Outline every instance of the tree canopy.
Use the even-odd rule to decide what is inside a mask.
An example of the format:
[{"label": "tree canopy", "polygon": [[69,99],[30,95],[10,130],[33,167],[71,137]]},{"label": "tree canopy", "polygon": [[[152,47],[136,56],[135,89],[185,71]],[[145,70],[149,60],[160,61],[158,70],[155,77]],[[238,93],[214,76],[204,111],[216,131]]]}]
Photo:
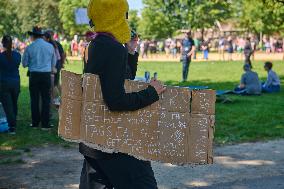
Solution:
[{"label": "tree canopy", "polygon": [[[202,29],[214,27],[216,21],[221,21],[232,20],[241,27],[250,32],[270,34],[277,33],[284,35],[284,2],[281,0],[240,0],[236,1],[232,0],[143,0],[144,7],[141,12],[134,10],[129,10],[129,22],[131,27],[139,32],[141,36],[145,38],[156,39],[166,38],[173,35],[177,30],[184,29]],[[18,36],[24,34],[35,25],[45,28],[50,28],[68,35],[81,34],[88,30],[90,26],[84,25],[76,25],[74,12],[78,8],[86,8],[89,0],[46,0],[42,1],[34,0],[0,0],[0,35],[7,33]]]},{"label": "tree canopy", "polygon": [[83,25],[76,25],[75,20],[75,10],[78,8],[86,8],[88,4],[89,0],[61,0],[59,5],[60,19],[63,25],[63,28],[66,34],[71,35],[77,34],[79,33],[83,33],[88,30],[89,26]]},{"label": "tree canopy", "polygon": [[247,29],[248,31],[257,32],[257,33],[262,32],[267,34],[271,34],[275,32],[280,33],[284,33],[284,3],[272,0],[243,0],[235,7],[239,7],[240,10],[239,13],[236,18],[242,27]]}]

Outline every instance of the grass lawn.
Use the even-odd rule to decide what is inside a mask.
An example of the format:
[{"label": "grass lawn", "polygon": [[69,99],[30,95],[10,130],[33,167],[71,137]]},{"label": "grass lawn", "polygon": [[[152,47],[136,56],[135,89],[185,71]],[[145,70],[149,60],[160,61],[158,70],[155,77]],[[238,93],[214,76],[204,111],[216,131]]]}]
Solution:
[{"label": "grass lawn", "polygon": [[[215,143],[220,144],[237,143],[241,142],[254,141],[284,138],[284,86],[282,83],[282,89],[281,93],[275,94],[264,94],[260,96],[228,96],[235,102],[227,104],[218,103],[216,107],[216,124]],[[143,76],[145,71],[150,71],[151,73],[158,72],[159,79],[170,85],[178,85],[182,86],[191,85],[197,85],[208,86],[214,89],[232,89],[238,84],[242,73],[242,62],[196,62],[191,64],[190,73],[190,80],[186,83],[180,83],[181,77],[181,63],[159,62],[140,62],[138,72],[138,76]],[[57,137],[57,130],[56,126],[52,131],[48,132],[29,128],[30,118],[29,93],[28,90],[28,80],[25,69],[21,69],[22,87],[19,102],[19,110],[17,136],[12,136],[5,134],[0,134],[0,160],[1,158],[1,150],[4,151],[16,149],[24,149],[28,151],[29,147],[47,144],[62,144],[67,146],[69,145]],[[265,81],[266,73],[263,69],[263,62],[254,62],[254,70],[258,72],[261,79]],[[274,68],[280,75],[282,82],[284,78],[284,61],[274,62]],[[80,62],[74,62],[66,66],[66,69],[80,73],[82,68]],[[52,120],[53,124],[57,125],[57,118]]]}]

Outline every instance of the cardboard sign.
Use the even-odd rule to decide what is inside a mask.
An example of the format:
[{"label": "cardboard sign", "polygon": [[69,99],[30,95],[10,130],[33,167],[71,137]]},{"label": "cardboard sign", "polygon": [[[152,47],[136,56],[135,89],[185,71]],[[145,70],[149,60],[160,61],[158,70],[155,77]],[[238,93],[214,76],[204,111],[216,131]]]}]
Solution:
[{"label": "cardboard sign", "polygon": [[[89,146],[103,151],[113,153],[118,152],[125,153],[144,160],[150,160],[181,165],[182,164],[208,164],[213,163],[213,153],[212,149],[215,118],[215,103],[216,99],[214,91],[209,90],[191,91],[187,88],[171,87],[167,87],[166,92],[161,95],[159,101],[145,108],[136,111],[114,112],[110,111],[104,102],[99,77],[91,74],[85,74],[83,78],[79,75],[64,71],[62,73],[63,99],[60,112],[59,135],[64,139],[79,142],[83,142]],[[141,91],[148,87],[147,83],[125,80],[125,91],[128,93]]]}]

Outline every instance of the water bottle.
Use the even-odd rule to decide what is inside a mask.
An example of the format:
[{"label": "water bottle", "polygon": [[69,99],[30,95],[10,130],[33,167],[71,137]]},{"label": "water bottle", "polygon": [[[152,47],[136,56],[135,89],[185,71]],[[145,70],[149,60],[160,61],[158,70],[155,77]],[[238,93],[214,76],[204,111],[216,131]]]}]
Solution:
[{"label": "water bottle", "polygon": [[157,80],[158,80],[158,73],[156,71],[154,74],[154,79]]},{"label": "water bottle", "polygon": [[146,71],[145,74],[144,78],[145,76],[145,82],[147,82],[147,84],[150,80],[150,72],[148,71]]},{"label": "water bottle", "polygon": [[0,133],[2,132],[6,132],[10,129],[9,128],[6,116],[1,102],[0,103]]}]

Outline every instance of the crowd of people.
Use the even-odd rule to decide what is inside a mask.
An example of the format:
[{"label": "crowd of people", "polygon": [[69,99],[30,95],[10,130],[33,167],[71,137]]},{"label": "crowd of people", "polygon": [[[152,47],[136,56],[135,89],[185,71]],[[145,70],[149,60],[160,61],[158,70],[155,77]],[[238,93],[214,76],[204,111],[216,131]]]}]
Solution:
[{"label": "crowd of people", "polygon": [[[5,110],[11,133],[15,133],[17,112],[17,103],[20,90],[20,81],[19,68],[21,61],[24,68],[28,66],[29,85],[31,104],[32,120],[31,127],[39,127],[40,123],[43,129],[47,129],[51,127],[49,122],[50,116],[50,106],[53,104],[60,104],[59,98],[61,89],[60,84],[60,71],[64,66],[69,51],[70,49],[70,56],[80,56],[84,59],[87,45],[95,34],[92,32],[87,32],[84,38],[78,43],[78,37],[76,34],[69,45],[66,39],[60,42],[60,38],[51,30],[42,31],[41,28],[34,27],[33,31],[29,32],[30,38],[30,42],[26,43],[20,42],[17,38],[13,39],[7,35],[3,37],[1,45],[0,63],[1,101]],[[217,47],[220,57],[225,59],[224,54],[225,50],[230,55],[236,51],[242,51],[244,58],[244,72],[240,84],[234,91],[240,94],[259,94],[262,92],[280,92],[280,80],[276,73],[272,70],[272,62],[266,62],[264,67],[268,74],[268,78],[266,82],[261,84],[257,73],[252,71],[251,58],[258,46],[258,41],[249,38],[236,40],[231,37],[225,38],[221,37],[218,42]],[[173,58],[177,58],[179,53],[182,64],[182,82],[187,81],[189,73],[189,67],[192,59],[196,58],[196,52],[201,49],[204,54],[204,59],[208,59],[208,54],[212,41],[208,40],[201,42],[192,38],[191,32],[186,32],[183,40],[176,40],[168,39],[164,42],[142,41],[137,39],[136,51],[140,53],[141,58],[148,58],[148,50],[151,54],[164,51],[168,54],[171,54]],[[280,45],[269,45],[265,43],[266,53],[283,51]],[[229,56],[230,61],[233,56]]]},{"label": "crowd of people", "polygon": [[[209,53],[214,52],[218,53],[219,60],[226,61],[232,61],[235,53],[237,58],[245,60],[251,52],[251,58],[254,59],[254,53],[259,50],[268,54],[273,53],[283,53],[283,60],[284,58],[284,38],[276,37],[264,37],[261,42],[258,38],[253,36],[251,37],[227,36],[222,36],[218,38],[204,38],[204,39],[193,37],[196,49],[192,59],[197,59],[197,53],[201,53],[203,54],[202,58],[205,60],[209,60]],[[174,59],[179,58],[182,54],[182,43],[183,39],[169,38],[165,40],[139,40],[139,42],[137,50],[140,54],[142,59],[152,58],[159,54],[165,55],[166,58],[170,58]],[[88,41],[85,35],[83,36],[75,35],[70,40],[55,33],[52,37],[57,41],[61,43],[64,50],[67,56],[80,57],[84,57],[84,51],[88,42]],[[23,53],[25,49],[31,42],[27,39],[21,41],[16,37],[13,42],[13,48],[18,51]],[[0,44],[0,53],[2,48]]]},{"label": "crowd of people", "polygon": [[[49,29],[44,31],[38,27],[34,27],[29,33],[30,41],[23,44],[16,39],[13,46],[13,40],[11,36],[5,35],[2,40],[2,47],[0,55],[0,100],[4,108],[9,126],[9,133],[15,134],[17,126],[17,103],[20,91],[20,76],[19,69],[21,62],[23,67],[28,68],[30,102],[31,106],[31,128],[40,128],[48,131],[52,126],[50,122],[50,106],[56,102],[56,93],[60,93],[60,70],[65,67],[66,53],[72,56],[82,56],[84,63],[84,73],[99,75],[102,94],[107,107],[110,111],[121,112],[135,111],[154,104],[166,90],[165,86],[155,77],[149,81],[147,88],[138,92],[126,93],[124,86],[125,79],[135,80],[137,70],[139,51],[142,58],[148,58],[148,53],[164,52],[176,59],[180,53],[180,60],[183,66],[182,75],[182,82],[188,81],[189,67],[192,59],[196,58],[196,51],[203,51],[203,58],[208,60],[210,49],[214,43],[212,39],[205,39],[201,41],[193,38],[191,32],[186,32],[182,40],[170,39],[158,42],[146,40],[138,42],[139,37],[135,32],[130,30],[128,22],[128,5],[126,0],[114,0],[102,1],[90,0],[87,11],[91,26],[96,33],[86,33],[86,40],[76,35],[69,44],[66,39],[60,40],[59,36]],[[157,189],[158,187],[150,161],[141,160],[124,153],[107,153],[82,140],[79,146],[79,151],[84,157],[79,188],[115,188],[120,189],[137,188]],[[244,57],[244,73],[239,87],[234,90],[243,94],[258,94],[262,92],[280,92],[280,80],[276,73],[271,62],[265,62],[264,67],[268,74],[267,82],[261,84],[257,73],[252,70],[251,58],[259,43],[253,38],[234,38],[230,36],[228,38],[222,37],[217,40],[217,49],[225,61],[224,54],[225,50],[229,55],[229,60],[233,60],[231,54],[237,50],[241,52]],[[279,49],[267,45],[265,51],[280,51]],[[109,8],[113,8],[110,12]]]},{"label": "crowd of people", "polygon": [[[203,53],[203,59],[208,61],[209,57],[209,52],[213,51],[218,52],[219,56],[219,60],[229,60],[229,61],[233,60],[233,54],[236,54],[238,58],[242,59],[246,59],[249,51],[255,52],[256,51],[262,51],[268,53],[284,53],[284,38],[280,38],[268,37],[263,38],[262,42],[255,37],[247,37],[227,36],[229,37],[211,38],[206,38],[202,39],[198,38],[193,38],[196,48],[195,55],[194,53],[193,59],[197,59],[197,52]],[[168,39],[162,41],[152,40],[141,40],[138,47],[142,58],[147,58],[152,57],[157,54],[165,54],[167,58],[177,58],[179,54],[182,54],[181,48],[183,39],[168,38]],[[250,55],[254,58],[254,52]],[[284,54],[283,57],[284,60]]]},{"label": "crowd of people", "polygon": [[66,56],[62,46],[59,42],[53,39],[54,34],[50,29],[43,32],[41,28],[35,26],[32,31],[28,32],[31,42],[24,50],[22,54],[18,51],[17,46],[13,45],[13,40],[11,36],[7,35],[3,37],[2,41],[3,49],[0,55],[0,100],[3,106],[6,115],[10,133],[14,134],[16,130],[17,120],[17,103],[20,91],[20,78],[19,69],[21,61],[23,66],[28,68],[27,76],[29,77],[29,85],[32,121],[30,126],[34,128],[40,127],[44,130],[50,129],[52,125],[50,123],[50,109],[52,104],[55,99],[55,92],[60,93],[60,70],[63,68]]}]

